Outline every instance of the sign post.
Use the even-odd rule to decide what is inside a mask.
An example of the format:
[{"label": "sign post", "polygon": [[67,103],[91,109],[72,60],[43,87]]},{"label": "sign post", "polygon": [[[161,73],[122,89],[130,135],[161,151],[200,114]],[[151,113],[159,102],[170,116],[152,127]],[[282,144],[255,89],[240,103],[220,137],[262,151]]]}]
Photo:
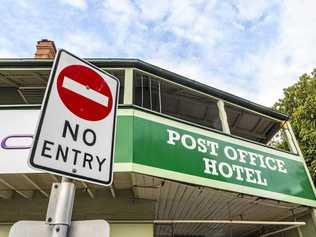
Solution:
[{"label": "sign post", "polygon": [[[77,179],[107,186],[112,184],[112,169],[114,156],[115,130],[119,83],[118,79],[89,63],[64,50],[59,50],[56,56],[45,95],[41,113],[29,159],[29,165],[33,168],[63,176],[61,183],[53,183],[45,223],[52,228],[46,228],[41,224],[37,225],[29,222],[17,222],[10,231],[10,237],[20,237],[25,234],[21,229],[25,230],[33,236],[45,236],[64,237],[69,236],[68,232],[70,226],[75,193],[75,186],[71,179]],[[102,222],[98,221],[95,225],[100,226],[105,230],[110,229]],[[82,236],[86,236],[87,232],[84,232]],[[89,234],[90,237],[96,236],[93,234]],[[77,233],[72,227],[73,233]],[[96,234],[101,233],[96,230]]]},{"label": "sign post", "polygon": [[73,182],[66,177],[62,177],[61,183],[53,183],[50,197],[46,217],[46,224],[53,226],[51,236],[56,237],[67,237],[68,230],[71,224],[71,220],[74,200],[75,194],[75,186]]}]

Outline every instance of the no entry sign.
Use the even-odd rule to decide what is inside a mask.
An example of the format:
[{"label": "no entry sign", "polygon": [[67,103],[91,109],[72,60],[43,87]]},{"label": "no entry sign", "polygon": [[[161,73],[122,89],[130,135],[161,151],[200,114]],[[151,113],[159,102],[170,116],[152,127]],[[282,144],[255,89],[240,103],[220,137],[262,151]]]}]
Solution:
[{"label": "no entry sign", "polygon": [[113,103],[112,94],[110,89],[107,83],[102,76],[92,69],[88,67],[80,65],[71,65],[66,67],[62,70],[58,76],[57,81],[57,85],[58,93],[65,106],[73,113],[79,117],[88,120],[93,121],[97,121],[102,119],[106,117],[111,112]]},{"label": "no entry sign", "polygon": [[59,50],[56,57],[51,73],[43,104],[42,110],[30,156],[29,163],[31,167],[83,180],[105,185],[109,185],[112,181],[112,167],[113,161],[116,114],[119,83],[118,79],[87,62],[75,56],[64,50]]}]

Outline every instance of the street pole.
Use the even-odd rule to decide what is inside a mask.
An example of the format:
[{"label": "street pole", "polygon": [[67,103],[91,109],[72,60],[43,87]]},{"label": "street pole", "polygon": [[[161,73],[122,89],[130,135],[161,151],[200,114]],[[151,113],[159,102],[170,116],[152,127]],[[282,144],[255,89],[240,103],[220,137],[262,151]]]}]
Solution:
[{"label": "street pole", "polygon": [[52,237],[67,237],[68,231],[71,224],[71,220],[74,200],[75,192],[75,185],[70,178],[62,177],[61,183],[53,183],[52,186],[51,193],[48,206],[46,218],[46,223],[52,227]]}]

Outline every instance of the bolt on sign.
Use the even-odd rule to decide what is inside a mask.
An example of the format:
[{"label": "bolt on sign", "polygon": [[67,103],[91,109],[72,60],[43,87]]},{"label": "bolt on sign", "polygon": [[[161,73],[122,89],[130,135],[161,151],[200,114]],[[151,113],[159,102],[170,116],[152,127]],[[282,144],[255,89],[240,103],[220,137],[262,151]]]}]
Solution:
[{"label": "bolt on sign", "polygon": [[112,181],[112,167],[114,152],[115,130],[117,103],[119,83],[118,79],[89,63],[75,56],[64,50],[59,50],[56,57],[51,73],[42,109],[29,159],[29,165],[34,168],[83,180],[105,185],[109,185]]}]

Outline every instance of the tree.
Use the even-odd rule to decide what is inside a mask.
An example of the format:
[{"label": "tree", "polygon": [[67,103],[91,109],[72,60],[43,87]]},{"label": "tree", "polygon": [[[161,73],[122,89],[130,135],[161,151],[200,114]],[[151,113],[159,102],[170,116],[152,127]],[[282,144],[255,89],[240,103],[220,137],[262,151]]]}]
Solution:
[{"label": "tree", "polygon": [[315,184],[316,182],[316,69],[310,74],[312,75],[304,74],[300,77],[298,82],[288,88],[284,89],[284,98],[280,99],[274,106],[275,109],[279,111],[290,115],[290,122],[293,128],[296,137],[298,141],[308,167]]}]

